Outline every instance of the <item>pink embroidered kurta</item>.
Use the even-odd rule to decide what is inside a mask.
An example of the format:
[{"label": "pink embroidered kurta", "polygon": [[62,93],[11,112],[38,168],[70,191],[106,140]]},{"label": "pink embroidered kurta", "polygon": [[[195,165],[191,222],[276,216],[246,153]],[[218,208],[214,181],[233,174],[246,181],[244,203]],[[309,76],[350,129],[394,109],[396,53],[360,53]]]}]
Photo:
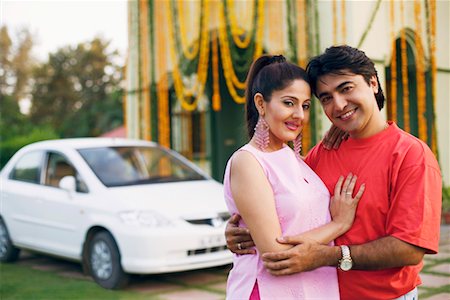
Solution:
[{"label": "pink embroidered kurta", "polygon": [[[277,213],[283,235],[295,235],[315,228],[330,222],[329,204],[330,196],[328,190],[320,179],[304,162],[297,159],[292,149],[286,146],[276,152],[263,152],[248,144],[237,151],[248,151],[258,160],[273,190]],[[261,299],[339,299],[339,293],[336,267],[323,267],[313,271],[278,277],[271,275],[264,269],[260,254],[254,255],[234,255],[233,266],[228,278],[227,287],[227,299],[233,300],[238,299],[248,299],[257,280]],[[224,178],[225,201],[231,214],[239,213],[237,209],[230,190],[230,166],[233,158],[231,157],[227,165]],[[241,220],[240,227],[246,227],[245,221]]]}]

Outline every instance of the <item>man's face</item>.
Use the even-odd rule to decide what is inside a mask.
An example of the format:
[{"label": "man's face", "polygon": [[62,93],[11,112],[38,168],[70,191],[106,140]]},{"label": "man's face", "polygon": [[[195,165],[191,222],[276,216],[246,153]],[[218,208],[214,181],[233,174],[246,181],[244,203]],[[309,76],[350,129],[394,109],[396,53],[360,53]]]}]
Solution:
[{"label": "man's face", "polygon": [[350,72],[344,74],[329,74],[319,77],[317,84],[316,93],[325,113],[332,123],[341,129],[349,133],[352,138],[364,138],[372,135],[379,121],[378,109],[374,93],[378,92],[378,85],[375,75],[371,78],[369,84],[364,80],[363,75],[357,75]]}]

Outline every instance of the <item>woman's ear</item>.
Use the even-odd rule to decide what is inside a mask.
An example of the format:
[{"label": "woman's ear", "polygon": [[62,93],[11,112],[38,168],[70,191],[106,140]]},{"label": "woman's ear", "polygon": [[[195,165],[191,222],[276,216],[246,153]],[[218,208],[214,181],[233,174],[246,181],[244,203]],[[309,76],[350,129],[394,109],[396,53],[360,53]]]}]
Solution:
[{"label": "woman's ear", "polygon": [[255,106],[258,111],[258,113],[262,116],[264,116],[265,110],[265,102],[262,94],[260,93],[256,93],[254,97],[254,102]]}]

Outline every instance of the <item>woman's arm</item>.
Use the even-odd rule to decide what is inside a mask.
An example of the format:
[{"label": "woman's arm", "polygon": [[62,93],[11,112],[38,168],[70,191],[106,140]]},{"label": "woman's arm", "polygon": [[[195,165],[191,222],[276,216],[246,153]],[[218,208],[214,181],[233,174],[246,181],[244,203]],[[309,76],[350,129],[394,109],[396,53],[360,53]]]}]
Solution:
[{"label": "woman's arm", "polygon": [[231,167],[230,178],[231,192],[239,212],[252,234],[253,239],[259,252],[262,254],[266,252],[274,252],[288,249],[292,246],[279,244],[276,240],[282,233],[275,206],[275,201],[272,188],[259,162],[254,158],[252,154],[246,151],[240,151],[234,155]]},{"label": "woman's arm", "polygon": [[[330,209],[333,221],[322,226],[292,237],[278,238],[277,240],[281,242],[285,242],[309,239],[322,244],[327,244],[350,229],[354,219],[357,205],[362,196],[365,188],[363,183],[354,198],[352,197],[357,177],[349,174],[342,187],[343,177],[340,177],[335,187],[334,195],[331,200]],[[239,254],[250,254],[250,250],[246,249],[253,245],[253,231],[247,232],[238,227],[238,218],[235,217],[228,222],[225,233],[228,248],[233,252]],[[235,245],[239,242],[245,246],[245,249],[239,250]],[[347,191],[352,194],[347,195]]]}]

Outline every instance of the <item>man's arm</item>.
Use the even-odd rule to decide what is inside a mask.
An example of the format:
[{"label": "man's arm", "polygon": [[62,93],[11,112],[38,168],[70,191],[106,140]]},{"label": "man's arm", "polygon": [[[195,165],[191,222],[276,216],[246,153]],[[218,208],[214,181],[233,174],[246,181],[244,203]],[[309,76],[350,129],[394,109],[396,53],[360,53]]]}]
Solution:
[{"label": "man's arm", "polygon": [[[234,253],[241,255],[248,254],[256,254],[256,250],[252,249],[255,245],[250,234],[250,229],[246,228],[239,227],[239,221],[242,217],[239,215],[233,215],[229,220],[226,226],[225,232],[225,236],[228,249]],[[237,245],[240,244],[240,247]]]},{"label": "man's arm", "polygon": [[[341,251],[339,246],[327,246],[321,245],[310,240],[304,240],[285,237],[281,242],[290,244],[296,246],[288,250],[276,253],[266,253],[263,255],[264,265],[271,274],[276,275],[285,275],[312,270],[324,266],[337,266],[342,256]],[[349,245],[353,264],[353,269],[366,270],[376,270],[390,268],[400,267],[408,265],[415,265],[421,262],[426,250],[403,241],[392,236],[388,236],[360,245]]]}]

